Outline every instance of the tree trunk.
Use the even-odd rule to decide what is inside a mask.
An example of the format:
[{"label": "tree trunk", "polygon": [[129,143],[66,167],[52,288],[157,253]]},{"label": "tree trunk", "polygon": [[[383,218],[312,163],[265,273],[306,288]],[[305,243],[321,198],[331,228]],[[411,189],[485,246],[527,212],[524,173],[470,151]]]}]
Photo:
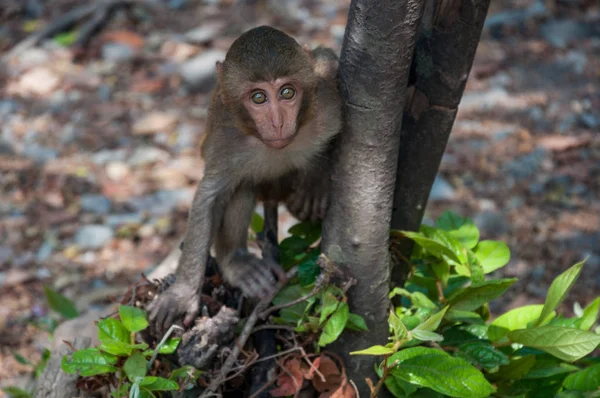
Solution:
[{"label": "tree trunk", "polygon": [[[404,117],[400,145],[392,224],[393,229],[417,231],[420,227],[431,188],[439,167],[458,109],[472,64],[480,37],[490,0],[461,1],[457,0],[428,1],[421,27],[413,61],[414,83],[409,89],[408,105]],[[392,278],[395,285],[403,285],[408,269],[393,269]],[[402,249],[404,256],[408,258],[412,249],[412,241],[406,240]]]},{"label": "tree trunk", "polygon": [[[79,375],[73,374],[68,374],[62,371],[61,364],[63,356],[73,352],[68,345],[63,344],[58,351],[53,353],[37,383],[33,396],[36,398],[50,398],[77,397],[82,396],[76,386],[76,381]],[[84,338],[76,337],[72,345],[77,351],[89,347],[91,341],[88,337]]]},{"label": "tree trunk", "polygon": [[410,66],[424,0],[352,0],[340,62],[340,81],[346,125],[340,136],[333,161],[331,202],[326,219],[323,224],[323,252],[360,283],[349,290],[348,297],[351,310],[365,318],[369,331],[361,333],[345,332],[333,348],[344,358],[349,376],[357,385],[362,397],[368,397],[370,392],[364,378],[376,379],[373,369],[374,359],[370,356],[348,356],[349,352],[366,348],[375,344],[385,344],[388,336],[387,320],[390,310],[388,295],[390,281],[388,243],[401,126]]}]

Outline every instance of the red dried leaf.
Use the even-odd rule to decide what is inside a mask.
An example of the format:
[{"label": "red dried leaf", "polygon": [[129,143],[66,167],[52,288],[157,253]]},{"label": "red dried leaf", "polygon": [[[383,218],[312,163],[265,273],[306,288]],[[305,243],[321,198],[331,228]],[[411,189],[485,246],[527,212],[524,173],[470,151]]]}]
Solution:
[{"label": "red dried leaf", "polygon": [[300,360],[296,358],[291,358],[281,365],[287,371],[282,371],[278,378],[278,382],[277,383],[278,387],[270,391],[271,396],[276,397],[280,397],[294,395],[301,389],[303,381],[303,376],[300,367]]},{"label": "red dried leaf", "polygon": [[355,389],[344,381],[343,385],[339,387],[336,391],[323,393],[318,397],[322,398],[355,398]]}]

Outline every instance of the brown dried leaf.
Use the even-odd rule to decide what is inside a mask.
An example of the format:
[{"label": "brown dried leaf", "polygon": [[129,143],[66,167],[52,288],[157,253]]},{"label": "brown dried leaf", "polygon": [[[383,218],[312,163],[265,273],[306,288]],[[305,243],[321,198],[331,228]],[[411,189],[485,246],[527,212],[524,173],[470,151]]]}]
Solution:
[{"label": "brown dried leaf", "polygon": [[337,390],[342,385],[343,377],[342,373],[335,362],[328,355],[321,355],[318,368],[319,372],[325,377],[325,381],[322,381],[320,377],[313,378],[312,382],[315,389],[320,393],[333,392]]},{"label": "brown dried leaf", "polygon": [[278,378],[278,382],[277,383],[278,387],[270,391],[271,396],[276,397],[280,397],[294,395],[301,389],[303,381],[303,376],[300,367],[300,360],[297,358],[292,358],[280,365],[287,371],[282,371]]},{"label": "brown dried leaf", "polygon": [[559,152],[567,150],[584,146],[591,142],[591,138],[589,136],[579,137],[569,136],[555,135],[547,136],[539,139],[537,144],[548,150]]},{"label": "brown dried leaf", "polygon": [[144,39],[138,34],[134,32],[125,30],[116,30],[108,32],[103,35],[103,39],[106,41],[111,41],[120,43],[125,44],[132,47],[136,49],[140,49],[144,43]]}]

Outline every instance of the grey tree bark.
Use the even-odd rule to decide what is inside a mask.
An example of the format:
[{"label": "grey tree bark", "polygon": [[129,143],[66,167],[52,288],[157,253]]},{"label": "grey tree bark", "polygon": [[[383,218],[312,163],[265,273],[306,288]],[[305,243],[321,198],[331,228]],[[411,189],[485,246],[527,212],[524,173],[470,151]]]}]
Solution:
[{"label": "grey tree bark", "polygon": [[[409,89],[409,96],[403,122],[397,171],[392,228],[403,230],[418,230],[421,223],[431,188],[439,167],[458,109],[481,35],[490,0],[430,0],[427,4],[420,30],[413,61],[413,75],[414,83]],[[392,274],[392,279],[395,285],[403,285],[408,269],[397,267]],[[412,248],[412,241],[406,240],[402,244],[401,250],[405,257],[409,258]]]},{"label": "grey tree bark", "polygon": [[336,149],[332,174],[330,204],[327,217],[323,224],[323,250],[329,258],[344,269],[346,273],[358,280],[358,284],[349,290],[348,297],[351,310],[364,317],[369,328],[369,333],[345,332],[332,348],[344,358],[349,376],[356,384],[362,397],[369,397],[370,391],[365,381],[367,377],[376,382],[373,370],[374,358],[369,356],[349,356],[349,352],[366,348],[372,345],[386,343],[388,335],[387,320],[390,308],[388,296],[390,279],[388,246],[391,215],[403,110],[411,61],[424,0],[352,0],[340,61],[340,85],[344,103],[345,126]]}]

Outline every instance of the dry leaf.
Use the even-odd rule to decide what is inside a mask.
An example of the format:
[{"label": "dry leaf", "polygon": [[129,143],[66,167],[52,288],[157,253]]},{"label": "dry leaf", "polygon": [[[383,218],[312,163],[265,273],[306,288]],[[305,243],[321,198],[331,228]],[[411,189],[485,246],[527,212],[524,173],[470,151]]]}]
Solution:
[{"label": "dry leaf", "polygon": [[539,139],[537,143],[542,147],[549,150],[558,152],[580,147],[588,144],[591,142],[591,138],[589,136],[579,137],[569,136],[555,135],[547,136]]},{"label": "dry leaf", "polygon": [[283,372],[279,375],[277,383],[278,387],[270,391],[271,396],[276,397],[280,397],[294,395],[301,389],[303,381],[303,376],[300,367],[300,360],[296,358],[291,358],[281,365],[287,372]]},{"label": "dry leaf", "polygon": [[325,381],[322,381],[320,377],[314,377],[312,381],[313,385],[318,392],[323,393],[336,391],[341,386],[343,377],[341,372],[337,365],[329,356],[321,355],[318,369],[321,374],[325,377]]},{"label": "dry leaf", "polygon": [[102,37],[106,41],[110,41],[124,44],[132,47],[136,49],[140,49],[144,43],[144,39],[138,34],[134,32],[125,30],[116,30],[105,33]]}]

